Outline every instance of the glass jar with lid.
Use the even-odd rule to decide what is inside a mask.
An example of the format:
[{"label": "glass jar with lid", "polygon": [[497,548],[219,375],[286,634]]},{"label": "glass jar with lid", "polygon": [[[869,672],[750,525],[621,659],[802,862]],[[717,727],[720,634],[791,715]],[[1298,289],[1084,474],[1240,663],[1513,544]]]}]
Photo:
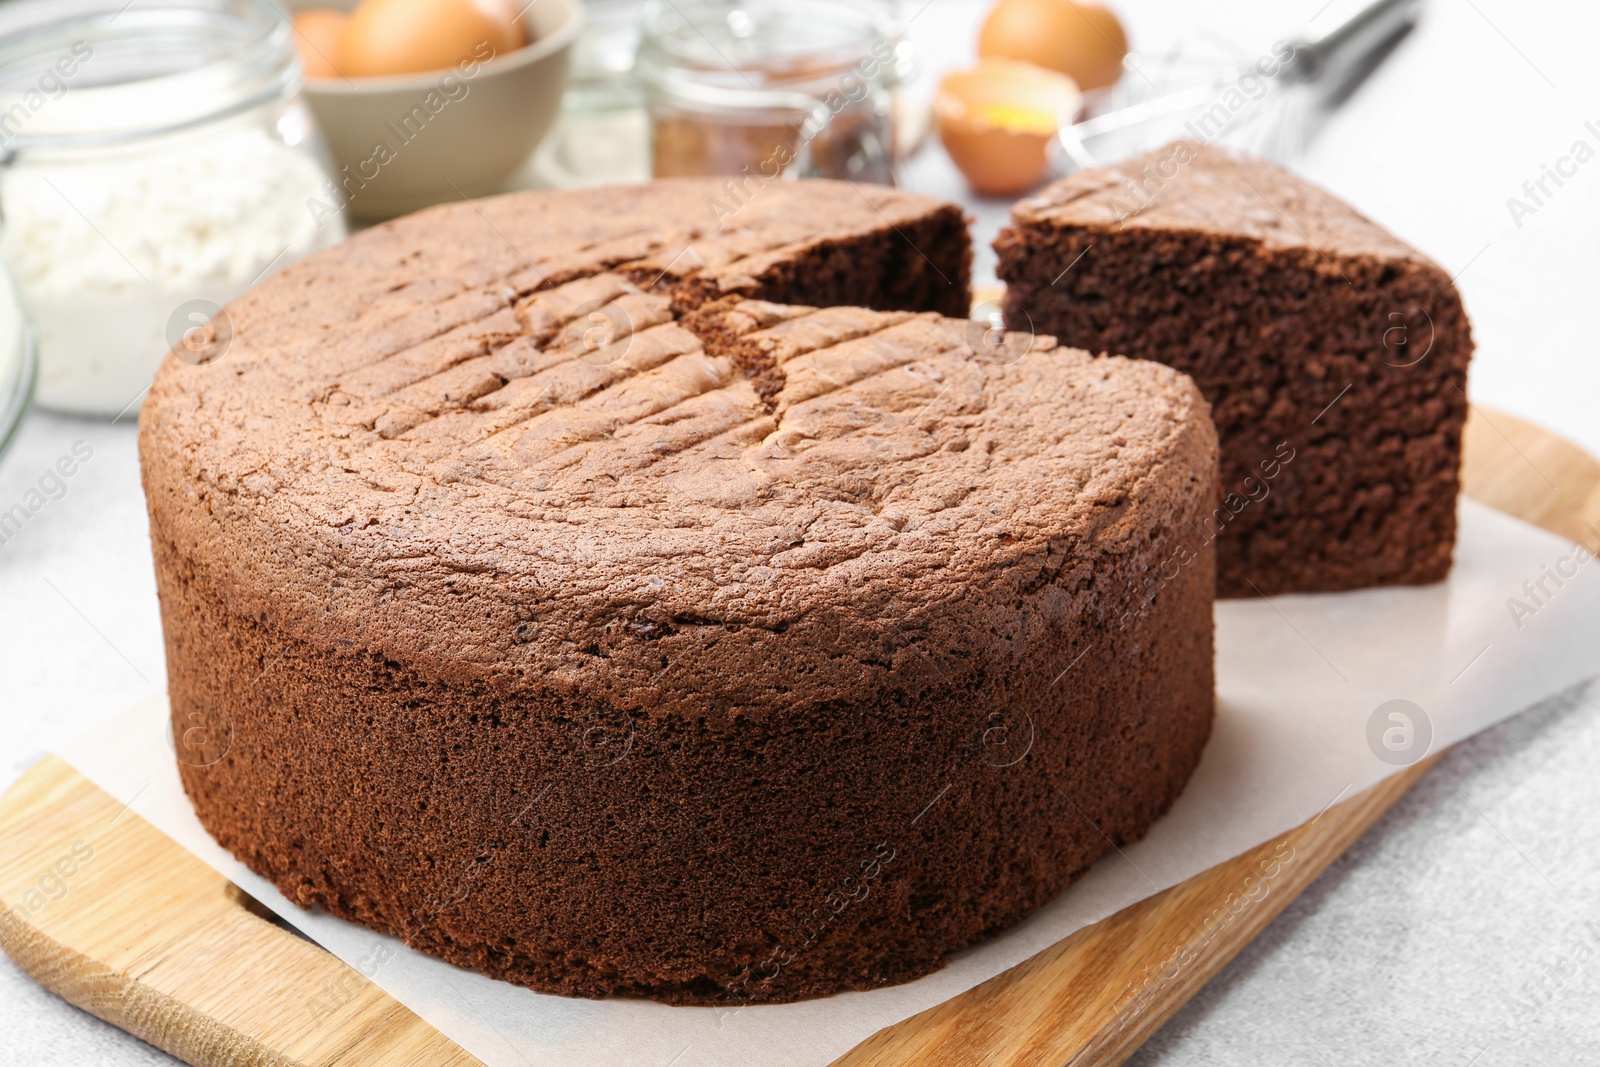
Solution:
[{"label": "glass jar with lid", "polygon": [[911,53],[894,0],[652,0],[644,6],[635,72],[645,92],[651,121],[653,175],[660,177],[695,175],[745,175],[760,181],[781,176],[814,176],[895,184],[894,93],[911,74]]},{"label": "glass jar with lid", "polygon": [[169,348],[197,364],[221,357],[231,333],[220,306],[281,267],[346,235],[343,217],[326,206],[327,159],[300,90],[302,81],[289,22],[271,0],[78,0],[22,0],[0,7],[0,255],[13,275],[34,326],[39,350],[38,403],[59,410],[116,417],[137,407],[156,367]]}]

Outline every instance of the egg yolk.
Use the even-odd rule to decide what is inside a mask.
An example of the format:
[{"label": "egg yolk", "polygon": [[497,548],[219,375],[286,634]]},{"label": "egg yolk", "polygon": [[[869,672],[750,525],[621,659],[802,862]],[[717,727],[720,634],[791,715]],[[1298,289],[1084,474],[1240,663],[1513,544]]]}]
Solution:
[{"label": "egg yolk", "polygon": [[988,102],[969,105],[971,114],[976,118],[989,124],[1010,130],[1048,135],[1057,130],[1058,116],[1036,107],[1003,102]]}]

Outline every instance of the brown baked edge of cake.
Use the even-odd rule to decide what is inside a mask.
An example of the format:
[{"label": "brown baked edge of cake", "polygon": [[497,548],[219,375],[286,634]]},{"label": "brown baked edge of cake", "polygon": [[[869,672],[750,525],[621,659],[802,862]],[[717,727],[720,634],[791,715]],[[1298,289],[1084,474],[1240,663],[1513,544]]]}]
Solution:
[{"label": "brown baked edge of cake", "polygon": [[[981,665],[961,678],[904,677],[869,701],[792,709],[790,715],[726,720],[653,719],[636,711],[534,694],[508,698],[480,685],[449,685],[361,652],[321,649],[224,607],[201,573],[175,549],[157,521],[155,541],[175,731],[204,727],[229,746],[179,766],[186,791],[213,838],[295,901],[400,937],[413,947],[499,979],[566,996],[646,996],[669,1003],[731,1006],[795,1000],[912,980],[939,968],[946,956],[1023,920],[1114,847],[1139,838],[1168,809],[1198,764],[1213,721],[1211,553],[1201,549],[1140,608],[1132,599],[1088,633],[1017,662]],[[1084,568],[1066,578],[1079,584],[1112,576]],[[805,627],[790,627],[785,639],[806,641]]]},{"label": "brown baked edge of cake", "polygon": [[[1257,240],[1193,231],[1045,224],[1014,219],[995,241],[1001,277],[1007,282],[1006,315],[1075,347],[1156,360],[1189,374],[1211,403],[1222,445],[1222,504],[1202,529],[1218,541],[1218,597],[1227,598],[1433,583],[1448,577],[1452,562],[1471,332],[1459,295],[1444,271],[1422,257],[1392,261],[1305,250],[1265,250]],[[1206,315],[1227,315],[1237,301],[1176,291],[1172,270],[1207,258],[1280,273],[1286,290],[1323,281],[1337,294],[1348,288],[1365,304],[1371,343],[1360,360],[1317,355],[1315,374],[1288,377],[1300,367],[1266,357],[1243,360],[1285,377],[1287,389],[1240,376],[1233,351],[1213,351],[1208,359],[1172,356],[1210,326],[1184,309],[1204,306]],[[1397,323],[1429,338],[1428,356],[1410,365],[1411,355],[1387,348]],[[1138,266],[1144,257],[1114,247],[1130,241],[1151,243],[1162,260],[1159,283]],[[1237,327],[1245,336],[1276,318],[1257,301]],[[1109,296],[1121,292],[1146,303],[1145,309],[1123,310]],[[1182,280],[1204,286],[1204,274],[1188,274]],[[1165,336],[1148,324],[1163,317]],[[1346,307],[1340,324],[1358,314]]]}]

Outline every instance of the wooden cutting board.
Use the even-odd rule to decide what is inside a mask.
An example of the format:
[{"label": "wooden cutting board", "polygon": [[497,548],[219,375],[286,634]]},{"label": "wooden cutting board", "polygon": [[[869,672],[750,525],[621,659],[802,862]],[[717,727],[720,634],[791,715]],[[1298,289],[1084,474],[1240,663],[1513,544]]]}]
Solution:
[{"label": "wooden cutting board", "polygon": [[[39,982],[78,1006],[195,1065],[235,1065],[474,1064],[478,1062],[342,961],[279,925],[252,899],[61,761],[51,756],[31,769],[0,800],[0,945]],[[1305,825],[1080,931],[1003,974],[906,1021],[880,1031],[838,1060],[837,1065],[967,1064],[1108,1065],[1120,1063],[1277,915],[1426,771],[1436,755],[1329,809]],[[1600,540],[1600,463],[1560,438],[1506,415],[1473,410],[1466,432],[1464,491],[1478,500],[1592,547]]]}]

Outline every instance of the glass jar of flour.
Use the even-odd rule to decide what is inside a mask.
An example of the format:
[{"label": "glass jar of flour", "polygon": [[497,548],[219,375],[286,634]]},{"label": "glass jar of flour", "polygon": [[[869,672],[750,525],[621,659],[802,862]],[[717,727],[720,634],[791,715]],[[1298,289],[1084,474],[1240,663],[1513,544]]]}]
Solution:
[{"label": "glass jar of flour", "polygon": [[39,348],[38,404],[58,410],[116,418],[135,410],[168,349],[197,364],[223,357],[232,329],[220,306],[293,260],[345,237],[344,221],[324,204],[325,154],[300,92],[302,79],[288,22],[271,0],[82,0],[25,0],[0,7],[0,255],[9,266],[34,324]]}]

